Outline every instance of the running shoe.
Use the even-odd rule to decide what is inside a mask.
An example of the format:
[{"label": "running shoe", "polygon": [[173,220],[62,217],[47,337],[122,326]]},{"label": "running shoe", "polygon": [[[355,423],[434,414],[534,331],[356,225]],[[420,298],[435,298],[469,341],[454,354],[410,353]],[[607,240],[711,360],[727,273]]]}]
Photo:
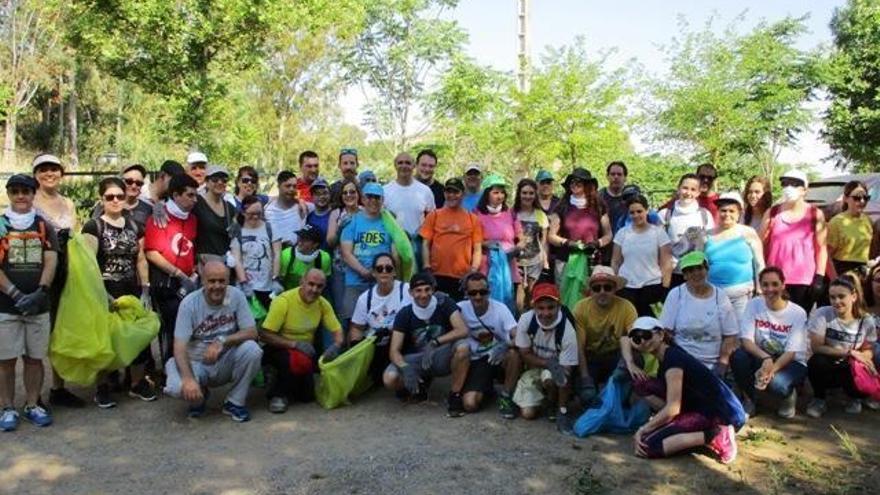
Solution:
[{"label": "running shoe", "polygon": [[76,408],[81,408],[85,407],[85,401],[72,393],[67,389],[62,387],[57,389],[50,389],[49,403],[53,406]]},{"label": "running shoe", "polygon": [[243,406],[239,406],[234,404],[227,400],[223,405],[222,410],[223,413],[230,416],[233,421],[238,422],[248,422],[251,418],[250,414],[247,408]]},{"label": "running shoe", "polygon": [[15,430],[18,426],[19,422],[19,415],[17,411],[12,407],[8,407],[3,409],[0,415],[0,430],[5,431],[11,431]]},{"label": "running shoe", "polygon": [[447,416],[453,418],[460,417],[465,414],[462,397],[461,393],[450,392],[448,396],[447,403]]},{"label": "running shoe", "polygon": [[514,419],[516,415],[516,411],[515,410],[516,406],[511,397],[508,393],[502,391],[498,398],[499,412],[502,417],[506,419]]},{"label": "running shoe", "polygon": [[48,411],[38,405],[33,406],[25,406],[24,411],[24,417],[33,424],[40,427],[45,427],[52,424],[52,417]]},{"label": "running shoe", "polygon": [[730,464],[735,460],[738,451],[735,439],[735,432],[732,425],[721,426],[719,431],[707,446],[712,451],[717,455],[720,463],[725,464]]},{"label": "running shoe", "polygon": [[134,385],[128,392],[128,394],[131,398],[135,398],[144,401],[155,401],[157,397],[156,389],[147,378],[143,378]]},{"label": "running shoe", "polygon": [[94,400],[98,407],[103,409],[107,409],[116,407],[117,403],[112,399],[110,392],[110,384],[102,384],[97,387],[95,396]]}]

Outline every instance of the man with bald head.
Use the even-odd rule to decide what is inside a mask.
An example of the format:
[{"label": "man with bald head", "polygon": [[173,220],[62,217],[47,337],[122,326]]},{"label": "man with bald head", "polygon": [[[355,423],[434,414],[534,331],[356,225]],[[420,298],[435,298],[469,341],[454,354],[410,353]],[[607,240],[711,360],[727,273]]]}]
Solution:
[{"label": "man with bald head", "polygon": [[190,403],[188,415],[193,418],[204,415],[209,387],[217,387],[232,383],[222,408],[223,413],[229,415],[236,422],[248,421],[250,417],[246,402],[250,384],[259,371],[263,352],[256,341],[257,335],[256,326],[245,296],[239,289],[228,284],[228,269],[224,263],[210,260],[201,267],[202,288],[188,294],[180,303],[174,331],[173,356],[165,365],[167,377],[165,393],[174,397],[182,398]]},{"label": "man with bald head", "polygon": [[284,413],[290,401],[311,402],[314,398],[314,371],[316,367],[315,335],[322,327],[333,335],[334,343],[324,353],[325,360],[331,360],[337,356],[343,343],[342,329],[330,303],[321,295],[326,285],[326,275],[319,269],[313,268],[306,272],[299,287],[283,292],[272,301],[260,333],[262,340],[267,344],[265,363],[276,370],[276,379],[267,392],[270,413]]},{"label": "man with bald head", "polygon": [[384,206],[393,213],[403,229],[407,231],[413,241],[413,247],[417,263],[421,262],[421,240],[419,236],[419,231],[427,214],[435,209],[434,194],[428,186],[416,180],[413,175],[415,164],[411,155],[407,153],[400,153],[395,158],[396,180],[384,185]]}]

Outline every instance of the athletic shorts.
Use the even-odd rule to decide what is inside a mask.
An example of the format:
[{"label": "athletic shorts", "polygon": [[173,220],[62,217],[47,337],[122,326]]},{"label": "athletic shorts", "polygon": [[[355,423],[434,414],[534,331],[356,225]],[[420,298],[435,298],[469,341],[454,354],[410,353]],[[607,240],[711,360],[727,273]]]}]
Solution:
[{"label": "athletic shorts", "polygon": [[494,381],[503,377],[503,369],[499,366],[489,364],[487,356],[477,360],[471,360],[467,377],[463,389],[463,393],[472,392],[476,392],[486,395],[494,392]]},{"label": "athletic shorts", "polygon": [[47,356],[49,344],[50,324],[50,317],[48,312],[39,314],[27,316],[4,313],[0,313],[0,360],[9,360],[16,359],[21,356],[26,356],[33,359],[42,359]]},{"label": "athletic shorts", "polygon": [[[420,352],[408,354],[403,356],[407,364],[414,366],[420,371],[420,376],[423,378],[443,377],[451,374],[451,361],[455,351],[458,346],[468,346],[467,339],[462,339],[452,343],[448,343],[440,346],[434,351],[430,368],[422,371],[421,364],[423,353]],[[384,372],[399,375],[401,370],[394,363],[390,363]]]}]

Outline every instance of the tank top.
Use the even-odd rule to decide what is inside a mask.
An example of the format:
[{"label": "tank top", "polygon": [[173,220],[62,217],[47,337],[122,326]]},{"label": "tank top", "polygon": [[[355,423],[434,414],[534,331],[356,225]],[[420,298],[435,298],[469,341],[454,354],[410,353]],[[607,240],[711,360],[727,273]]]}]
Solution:
[{"label": "tank top", "polygon": [[708,259],[710,268],[708,274],[709,282],[723,288],[754,282],[754,270],[753,265],[754,257],[751,249],[744,236],[740,235],[735,237],[719,240],[709,237],[705,245],[705,253]]},{"label": "tank top", "polygon": [[782,269],[786,279],[786,284],[793,285],[810,285],[816,272],[815,249],[815,236],[813,226],[815,213],[812,206],[808,206],[803,216],[795,221],[788,221],[784,219],[781,212],[771,219],[769,250],[766,258],[768,266],[776,266]]}]

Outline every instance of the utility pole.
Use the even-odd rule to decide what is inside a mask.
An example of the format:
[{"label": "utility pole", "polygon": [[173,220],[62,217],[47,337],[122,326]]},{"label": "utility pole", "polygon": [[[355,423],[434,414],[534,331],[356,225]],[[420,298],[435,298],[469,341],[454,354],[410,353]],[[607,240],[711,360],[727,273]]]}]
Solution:
[{"label": "utility pole", "polygon": [[529,33],[529,23],[528,19],[529,7],[529,0],[517,0],[518,7],[517,11],[518,21],[518,59],[519,63],[518,76],[518,87],[520,91],[524,93],[529,91],[530,80]]}]

